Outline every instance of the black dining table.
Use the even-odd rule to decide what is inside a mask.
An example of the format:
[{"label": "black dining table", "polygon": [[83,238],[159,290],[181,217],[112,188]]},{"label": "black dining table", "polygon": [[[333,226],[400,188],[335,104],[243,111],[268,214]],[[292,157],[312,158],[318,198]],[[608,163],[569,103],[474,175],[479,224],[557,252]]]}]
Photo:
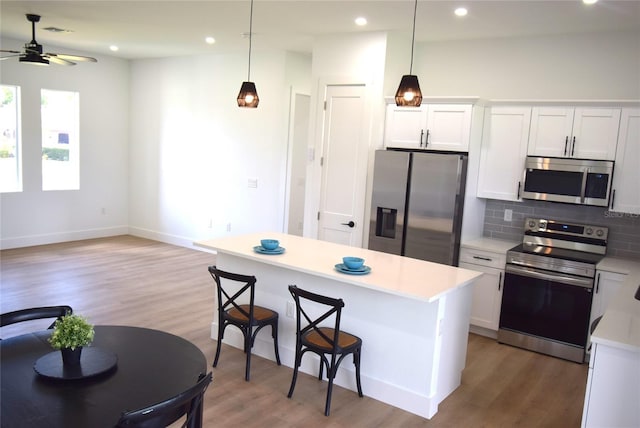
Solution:
[{"label": "black dining table", "polygon": [[[1,406],[0,421],[2,428],[38,427],[55,428],[87,428],[114,427],[123,412],[143,408],[170,398],[196,384],[199,374],[207,374],[207,364],[205,356],[199,348],[187,340],[175,335],[153,329],[125,326],[95,326],[95,337],[90,347],[112,356],[109,369],[84,377],[69,378],[37,372],[35,365],[42,362],[53,350],[47,340],[53,330],[40,331],[0,340],[0,400]],[[89,366],[94,352],[85,347],[80,364]]]}]

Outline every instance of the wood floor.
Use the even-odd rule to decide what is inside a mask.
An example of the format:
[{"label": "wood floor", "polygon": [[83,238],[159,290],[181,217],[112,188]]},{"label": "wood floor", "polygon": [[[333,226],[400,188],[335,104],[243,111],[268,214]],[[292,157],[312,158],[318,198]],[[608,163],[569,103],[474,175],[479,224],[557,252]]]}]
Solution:
[{"label": "wood floor", "polygon": [[[588,367],[500,344],[493,340],[470,334],[467,361],[460,387],[440,405],[439,411],[432,420],[427,420],[367,397],[367,384],[363,384],[365,397],[360,400],[355,392],[336,387],[333,394],[331,416],[327,418],[323,414],[326,383],[301,373],[292,399],[287,398],[292,369],[258,357],[252,359],[251,383],[244,382],[244,357],[240,350],[224,346],[214,379],[205,396],[205,427],[227,426],[262,427],[580,427]],[[95,324],[116,324],[155,328],[183,336],[200,347],[211,364],[216,345],[210,338],[210,324],[213,318],[214,296],[213,283],[206,266],[215,262],[215,255],[130,236],[116,237],[0,251],[1,312],[32,306],[68,304]],[[36,322],[4,327],[0,337],[8,337],[22,331],[47,327]]]}]

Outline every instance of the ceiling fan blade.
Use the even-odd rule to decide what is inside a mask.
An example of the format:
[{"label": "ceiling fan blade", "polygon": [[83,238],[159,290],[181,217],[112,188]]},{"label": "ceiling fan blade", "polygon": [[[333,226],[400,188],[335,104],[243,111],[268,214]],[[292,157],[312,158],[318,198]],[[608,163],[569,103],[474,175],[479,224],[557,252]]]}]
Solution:
[{"label": "ceiling fan blade", "polygon": [[96,59],[92,57],[73,55],[68,54],[64,54],[46,53],[50,58],[57,58],[65,60],[75,61],[86,62],[97,62],[97,59]]},{"label": "ceiling fan blade", "polygon": [[77,64],[73,62],[66,59],[61,58],[55,55],[51,56],[51,54],[46,54],[42,56],[47,59],[51,62],[61,65],[74,66]]},{"label": "ceiling fan blade", "polygon": [[0,61],[7,59],[21,56],[21,54],[19,53],[17,54],[6,56],[0,57]]},{"label": "ceiling fan blade", "polygon": [[21,54],[21,52],[20,51],[10,50],[6,50],[0,49],[0,52],[10,53],[17,54]]}]

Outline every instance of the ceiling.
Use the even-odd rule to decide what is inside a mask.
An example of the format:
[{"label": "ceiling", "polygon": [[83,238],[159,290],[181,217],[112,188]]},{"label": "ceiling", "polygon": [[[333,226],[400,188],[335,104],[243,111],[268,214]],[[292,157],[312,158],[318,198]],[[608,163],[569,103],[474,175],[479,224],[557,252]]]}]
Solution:
[{"label": "ceiling", "polygon": [[[229,51],[248,46],[250,0],[221,1],[213,0],[179,1],[148,0],[136,1],[93,0],[71,1],[21,1],[1,0],[0,5],[0,35],[27,43],[31,38],[31,25],[25,18],[26,12],[43,16],[36,29],[36,40],[47,48],[48,44],[69,49],[130,59],[202,54]],[[640,0],[600,0],[595,5],[585,6],[581,0],[419,0],[417,10],[416,37],[417,41],[434,41],[634,30],[640,32]],[[350,1],[334,0],[285,1],[255,0],[253,16],[253,50],[276,48],[311,53],[314,38],[330,34],[385,31],[400,31],[410,35],[412,23],[414,2],[410,0],[362,0]],[[464,18],[455,17],[453,9],[464,5],[470,13]],[[368,23],[365,27],[357,27],[353,20],[359,16],[367,17]],[[73,31],[64,33],[45,32],[44,27],[55,27]],[[204,41],[205,36],[215,37],[216,43],[208,46]],[[110,52],[109,45],[118,45],[119,52]]]}]

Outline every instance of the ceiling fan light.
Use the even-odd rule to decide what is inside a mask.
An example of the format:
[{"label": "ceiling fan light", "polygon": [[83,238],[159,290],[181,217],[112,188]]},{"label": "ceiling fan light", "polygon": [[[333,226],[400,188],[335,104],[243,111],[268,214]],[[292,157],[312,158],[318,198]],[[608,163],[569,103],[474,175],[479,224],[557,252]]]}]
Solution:
[{"label": "ceiling fan light", "polygon": [[399,86],[395,96],[396,104],[397,106],[416,107],[420,106],[422,101],[422,93],[419,84],[418,79],[416,75],[403,75]]},{"label": "ceiling fan light", "polygon": [[258,106],[259,100],[255,84],[251,82],[246,81],[242,83],[240,91],[237,98],[238,107],[255,108]]},{"label": "ceiling fan light", "polygon": [[37,54],[27,53],[29,54],[24,55],[19,58],[19,62],[23,62],[34,65],[43,66],[48,66],[49,64],[49,60]]}]

